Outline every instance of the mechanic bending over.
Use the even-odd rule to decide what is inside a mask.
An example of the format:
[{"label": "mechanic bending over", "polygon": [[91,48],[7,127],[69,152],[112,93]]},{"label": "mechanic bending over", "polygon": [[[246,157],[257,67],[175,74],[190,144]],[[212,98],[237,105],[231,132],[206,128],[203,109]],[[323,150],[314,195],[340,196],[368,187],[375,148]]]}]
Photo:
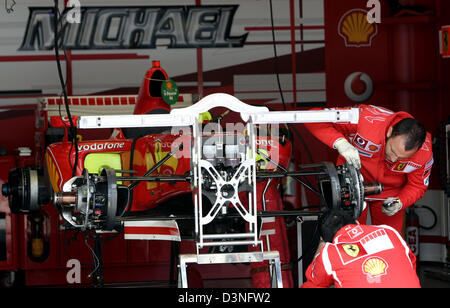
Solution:
[{"label": "mechanic bending over", "polygon": [[318,226],[321,239],[315,257],[306,270],[307,281],[300,287],[307,288],[329,287],[333,285],[337,288],[420,288],[420,283],[416,273],[416,258],[398,232],[389,226],[374,226],[362,225],[356,222],[352,214],[341,210],[330,210],[319,218]]},{"label": "mechanic bending over", "polygon": [[404,210],[413,204],[423,196],[428,187],[431,168],[433,163],[432,142],[431,135],[427,133],[423,125],[406,112],[394,112],[384,108],[370,105],[358,105],[359,111],[359,124],[339,123],[319,123],[305,124],[306,128],[317,138],[330,147],[336,149],[339,153],[337,164],[342,164],[346,161],[360,170],[365,182],[380,182],[384,188],[383,193],[373,196],[377,200],[369,201],[368,205],[358,220],[365,225],[367,218],[367,210],[370,210],[373,225],[385,224],[394,228],[401,234],[403,223]]}]

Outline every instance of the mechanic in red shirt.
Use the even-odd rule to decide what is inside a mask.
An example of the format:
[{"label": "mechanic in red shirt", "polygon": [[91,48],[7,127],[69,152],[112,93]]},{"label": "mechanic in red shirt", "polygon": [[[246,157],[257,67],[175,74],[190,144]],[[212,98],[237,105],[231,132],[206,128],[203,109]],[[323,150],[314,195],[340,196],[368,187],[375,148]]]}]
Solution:
[{"label": "mechanic in red shirt", "polygon": [[331,210],[319,218],[319,228],[322,240],[318,248],[314,259],[305,272],[307,280],[301,287],[308,288],[329,287],[333,285],[337,288],[420,288],[420,283],[416,273],[416,258],[399,233],[389,226],[375,226],[361,225],[356,222],[351,213],[339,210]]},{"label": "mechanic in red shirt", "polygon": [[433,161],[431,134],[427,133],[423,125],[406,112],[394,112],[384,108],[370,105],[359,105],[359,120],[358,124],[322,123],[304,124],[312,134],[325,144],[339,152],[338,165],[346,161],[360,170],[365,182],[380,182],[384,188],[383,193],[369,197],[376,199],[384,199],[384,201],[369,201],[366,209],[358,220],[365,225],[367,217],[367,208],[369,208],[373,225],[385,224],[391,226],[401,233],[403,225],[404,210],[422,197],[427,189]]}]

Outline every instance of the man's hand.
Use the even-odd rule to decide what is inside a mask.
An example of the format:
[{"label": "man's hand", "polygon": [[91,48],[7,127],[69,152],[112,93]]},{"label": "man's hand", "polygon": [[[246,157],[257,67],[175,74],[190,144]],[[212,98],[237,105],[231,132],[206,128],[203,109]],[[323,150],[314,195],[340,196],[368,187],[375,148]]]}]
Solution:
[{"label": "man's hand", "polygon": [[388,216],[392,216],[402,209],[402,203],[400,199],[392,197],[388,198],[383,202],[382,208],[382,212]]},{"label": "man's hand", "polygon": [[362,168],[361,167],[361,162],[358,150],[348,142],[345,138],[340,138],[342,139],[338,139],[335,143],[334,146],[338,151],[346,160],[348,163],[358,169]]}]

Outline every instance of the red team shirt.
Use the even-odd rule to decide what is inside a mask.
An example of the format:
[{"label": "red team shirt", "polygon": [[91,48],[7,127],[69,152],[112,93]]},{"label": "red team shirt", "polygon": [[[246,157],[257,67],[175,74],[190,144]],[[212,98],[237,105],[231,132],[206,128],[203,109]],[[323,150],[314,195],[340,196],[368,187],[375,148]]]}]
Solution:
[{"label": "red team shirt", "polygon": [[301,288],[326,287],[333,285],[337,288],[399,288],[420,288],[420,283],[416,273],[416,258],[398,232],[388,226],[348,225],[339,230],[331,243],[327,243],[306,270],[306,281]]},{"label": "red team shirt", "polygon": [[[433,163],[432,144],[431,135],[427,133],[426,139],[422,147],[411,158],[399,160],[395,163],[391,163],[385,159],[385,140],[388,129],[404,118],[413,118],[410,114],[403,112],[395,113],[387,109],[370,105],[358,105],[360,113],[358,124],[340,123],[322,123],[304,124],[314,136],[327,145],[332,148],[336,140],[343,137],[347,139],[359,152],[361,160],[361,173],[364,178],[364,182],[379,182],[384,186],[384,190],[380,195],[370,197],[380,198],[397,197],[401,200],[404,209],[413,204],[423,196],[428,187],[430,174]],[[374,224],[388,224],[400,231],[403,221],[403,211],[391,217],[384,215],[381,211],[381,202],[372,202],[376,209],[372,215]],[[338,164],[344,163],[346,159],[339,155]]]}]

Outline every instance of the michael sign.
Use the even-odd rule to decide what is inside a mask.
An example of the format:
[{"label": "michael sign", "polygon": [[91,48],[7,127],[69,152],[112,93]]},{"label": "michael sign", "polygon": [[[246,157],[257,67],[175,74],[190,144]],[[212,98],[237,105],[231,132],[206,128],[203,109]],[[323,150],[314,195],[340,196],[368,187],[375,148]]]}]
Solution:
[{"label": "michael sign", "polygon": [[[166,39],[169,48],[199,48],[209,47],[213,48],[242,47],[247,37],[248,33],[238,36],[230,36],[233,18],[238,6],[233,4],[213,6],[160,6],[130,7],[81,7],[81,23],[68,23],[65,17],[71,8],[65,10],[62,15],[62,41],[58,44],[67,49],[135,49],[144,48],[149,49],[156,48],[157,39]],[[19,50],[47,50],[54,48],[53,13],[53,7],[29,7],[30,12],[24,36]]]}]

